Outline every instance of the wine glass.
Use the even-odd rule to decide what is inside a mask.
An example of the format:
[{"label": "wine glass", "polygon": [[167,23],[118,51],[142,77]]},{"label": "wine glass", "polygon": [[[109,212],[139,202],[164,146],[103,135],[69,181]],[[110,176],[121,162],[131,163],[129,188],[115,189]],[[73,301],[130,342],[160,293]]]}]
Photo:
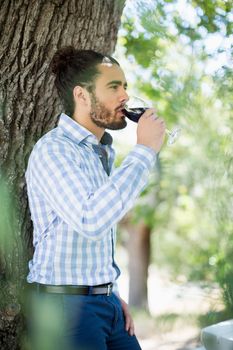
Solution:
[{"label": "wine glass", "polygon": [[[124,115],[131,120],[137,123],[140,118],[145,111],[149,108],[151,108],[147,106],[151,103],[147,103],[142,99],[138,97],[134,96],[132,96],[125,106],[123,110]],[[181,132],[181,128],[177,125],[173,130],[165,129],[166,135],[167,133],[168,139],[167,144],[170,145],[174,144],[179,137]]]}]

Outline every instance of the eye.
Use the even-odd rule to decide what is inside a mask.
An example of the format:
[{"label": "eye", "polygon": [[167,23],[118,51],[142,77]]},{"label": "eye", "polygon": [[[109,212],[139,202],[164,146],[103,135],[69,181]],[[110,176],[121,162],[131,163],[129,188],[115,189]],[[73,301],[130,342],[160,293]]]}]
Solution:
[{"label": "eye", "polygon": [[119,85],[113,85],[109,88],[111,88],[115,90],[117,90],[118,86]]}]

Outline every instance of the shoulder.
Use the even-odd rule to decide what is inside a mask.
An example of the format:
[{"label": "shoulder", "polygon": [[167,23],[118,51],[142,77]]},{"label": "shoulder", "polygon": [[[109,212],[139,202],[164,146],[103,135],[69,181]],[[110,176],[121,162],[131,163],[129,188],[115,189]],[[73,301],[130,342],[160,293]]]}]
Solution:
[{"label": "shoulder", "polygon": [[53,160],[57,156],[62,157],[73,158],[73,157],[77,158],[79,154],[79,149],[78,145],[74,144],[74,142],[64,135],[59,128],[55,128],[47,133],[37,141],[37,142],[34,146],[29,158],[29,162],[32,162],[36,160],[49,159]]}]

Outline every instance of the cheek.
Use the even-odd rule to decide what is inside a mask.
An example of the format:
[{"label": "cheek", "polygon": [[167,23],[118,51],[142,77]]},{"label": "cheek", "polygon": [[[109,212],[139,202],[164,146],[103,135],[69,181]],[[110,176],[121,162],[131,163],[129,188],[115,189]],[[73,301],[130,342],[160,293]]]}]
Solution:
[{"label": "cheek", "polygon": [[111,109],[109,110],[114,110],[117,106],[116,99],[111,96],[112,97],[110,97],[105,100],[105,104],[106,108]]},{"label": "cheek", "polygon": [[116,97],[114,96],[113,95],[111,91],[105,91],[102,96],[97,96],[98,101],[99,100],[101,104],[105,105],[105,107],[111,109],[115,107],[116,103]]}]

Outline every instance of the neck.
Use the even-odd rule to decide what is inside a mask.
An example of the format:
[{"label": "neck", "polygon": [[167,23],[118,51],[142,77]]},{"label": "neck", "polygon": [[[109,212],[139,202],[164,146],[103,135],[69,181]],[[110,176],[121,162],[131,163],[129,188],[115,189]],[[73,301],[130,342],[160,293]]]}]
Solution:
[{"label": "neck", "polygon": [[97,137],[98,141],[100,141],[106,129],[98,127],[91,119],[89,115],[85,115],[83,112],[82,114],[80,113],[74,112],[73,116],[73,120],[74,120],[82,126],[84,127]]}]

